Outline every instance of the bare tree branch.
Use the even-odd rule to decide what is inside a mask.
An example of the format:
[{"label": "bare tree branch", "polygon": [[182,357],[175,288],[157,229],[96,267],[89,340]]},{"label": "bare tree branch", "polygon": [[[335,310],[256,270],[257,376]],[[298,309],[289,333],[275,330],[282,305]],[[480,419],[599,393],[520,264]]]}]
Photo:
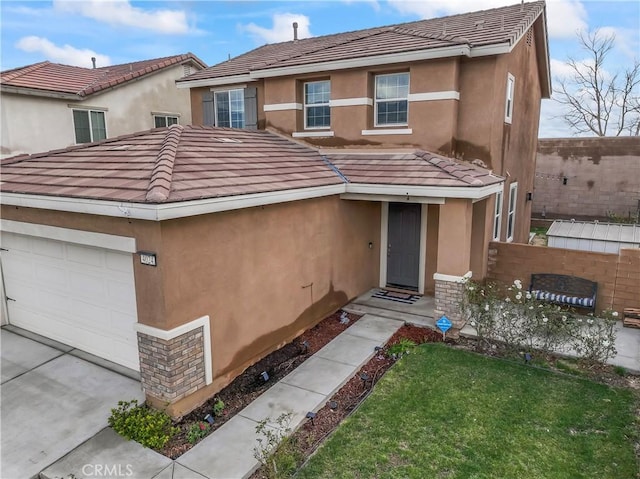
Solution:
[{"label": "bare tree branch", "polygon": [[565,113],[561,116],[576,133],[590,133],[599,136],[628,134],[638,136],[640,131],[640,63],[636,59],[632,67],[615,73],[608,72],[605,65],[608,56],[615,44],[615,35],[595,31],[578,34],[578,39],[583,50],[587,52],[587,59],[582,61],[569,57],[566,63],[572,73],[568,79],[558,81],[556,101],[565,107]]}]

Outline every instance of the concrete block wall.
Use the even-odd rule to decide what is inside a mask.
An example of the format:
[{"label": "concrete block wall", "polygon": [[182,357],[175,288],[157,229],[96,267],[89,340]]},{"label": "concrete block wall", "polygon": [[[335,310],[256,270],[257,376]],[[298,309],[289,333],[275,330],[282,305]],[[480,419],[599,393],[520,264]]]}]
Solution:
[{"label": "concrete block wall", "polygon": [[540,139],[538,143],[532,212],[534,217],[540,216],[544,210],[548,216],[584,218],[584,217],[605,218],[610,213],[624,217],[637,214],[640,200],[640,137],[606,137],[596,138]]},{"label": "concrete block wall", "polygon": [[528,289],[531,274],[538,273],[564,274],[581,277],[598,283],[597,310],[612,308],[620,312],[627,307],[640,307],[640,249],[625,249],[619,254],[598,253],[520,244],[491,242],[489,249],[489,264],[488,279],[510,285],[516,278],[521,280]]},{"label": "concrete block wall", "polygon": [[169,340],[162,339],[139,332],[138,337],[141,379],[145,393],[165,403],[172,403],[195,392],[206,384],[204,357],[204,343],[203,328],[200,327]]}]

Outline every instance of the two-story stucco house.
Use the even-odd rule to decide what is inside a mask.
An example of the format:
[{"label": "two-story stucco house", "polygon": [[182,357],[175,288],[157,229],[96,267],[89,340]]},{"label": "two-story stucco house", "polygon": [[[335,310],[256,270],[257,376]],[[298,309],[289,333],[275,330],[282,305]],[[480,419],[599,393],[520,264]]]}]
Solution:
[{"label": "two-story stucco house", "polygon": [[88,68],[52,63],[48,61],[0,72],[1,127],[0,140],[2,157],[25,153],[33,153],[85,143],[156,127],[190,123],[191,114],[188,94],[176,90],[175,81],[207,66],[192,53],[180,55],[96,68]]},{"label": "two-story stucco house", "polygon": [[[147,399],[179,416],[221,389],[246,368],[371,287],[392,287],[435,296],[435,315],[446,314],[458,330],[464,324],[458,309],[464,277],[485,275],[490,240],[523,241],[527,238],[540,101],[550,93],[544,1],[455,16],[269,45],[179,80],[179,89],[190,92],[193,126],[174,125],[59,151],[3,159],[2,212],[3,266],[9,322],[140,371]],[[100,312],[96,321],[87,318],[90,311]]]}]

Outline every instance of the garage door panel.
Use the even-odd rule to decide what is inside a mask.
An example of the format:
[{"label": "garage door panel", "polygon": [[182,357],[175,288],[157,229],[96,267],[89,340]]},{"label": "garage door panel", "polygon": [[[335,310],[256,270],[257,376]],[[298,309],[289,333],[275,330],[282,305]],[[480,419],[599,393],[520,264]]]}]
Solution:
[{"label": "garage door panel", "polygon": [[51,241],[49,240],[38,238],[33,237],[31,240],[31,249],[32,253],[49,258],[56,259],[64,259],[64,243]]},{"label": "garage door panel", "polygon": [[132,254],[2,232],[0,236],[2,243],[11,247],[1,255],[7,295],[16,301],[8,301],[8,315],[10,323],[139,371],[136,331],[134,327],[137,320]]}]

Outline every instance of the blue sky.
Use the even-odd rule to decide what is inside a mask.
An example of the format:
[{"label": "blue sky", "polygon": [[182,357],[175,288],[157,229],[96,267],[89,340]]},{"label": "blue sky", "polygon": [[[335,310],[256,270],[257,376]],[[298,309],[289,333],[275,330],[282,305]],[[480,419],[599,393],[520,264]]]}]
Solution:
[{"label": "blue sky", "polygon": [[[265,1],[187,1],[169,0],[160,2],[119,0],[115,1],[89,0],[20,1],[2,0],[0,4],[1,40],[0,67],[4,70],[45,60],[90,67],[92,55],[97,57],[99,66],[171,55],[191,51],[208,64],[212,65],[266,43],[292,39],[291,22],[298,21],[300,37],[322,35],[512,4],[518,0],[429,0],[415,1],[401,0]],[[547,0],[547,8],[552,74],[559,77],[566,73],[563,62],[569,54],[579,60],[583,57],[576,40],[576,31],[599,28],[616,34],[616,45],[611,57],[611,70],[630,64],[640,55],[640,1]],[[566,136],[570,133],[558,118],[558,105],[548,100],[543,103],[543,110],[540,136]]]}]

